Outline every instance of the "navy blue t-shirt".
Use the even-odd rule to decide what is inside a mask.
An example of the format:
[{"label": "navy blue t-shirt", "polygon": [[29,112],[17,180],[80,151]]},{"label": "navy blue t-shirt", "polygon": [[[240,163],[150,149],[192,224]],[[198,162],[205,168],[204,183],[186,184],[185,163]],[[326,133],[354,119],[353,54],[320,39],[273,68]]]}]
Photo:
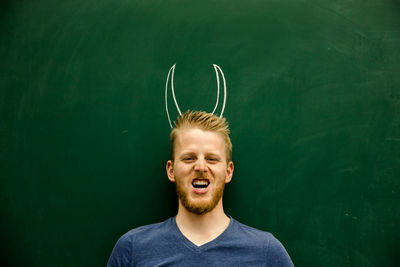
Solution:
[{"label": "navy blue t-shirt", "polygon": [[197,246],[186,238],[180,231],[176,223],[175,218],[170,218],[165,221],[160,223],[143,226],[132,230],[123,235],[116,244],[111,254],[107,267],[160,266],[271,266],[294,266],[284,247],[272,234],[255,229],[240,223],[231,218],[230,223],[226,230],[215,239],[201,246]]}]

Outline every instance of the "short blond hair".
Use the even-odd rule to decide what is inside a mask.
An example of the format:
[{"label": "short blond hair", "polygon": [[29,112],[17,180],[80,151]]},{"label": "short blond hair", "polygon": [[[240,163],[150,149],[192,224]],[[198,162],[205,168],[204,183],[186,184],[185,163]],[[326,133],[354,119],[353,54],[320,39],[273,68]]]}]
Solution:
[{"label": "short blond hair", "polygon": [[220,134],[223,139],[225,143],[225,147],[226,159],[229,163],[232,159],[232,144],[229,135],[230,132],[228,123],[224,117],[219,117],[211,113],[200,111],[192,111],[188,110],[177,118],[178,119],[174,122],[175,126],[171,131],[170,135],[171,151],[171,160],[174,161],[174,151],[175,141],[178,135],[179,131],[188,129],[193,128],[198,128],[205,131],[211,131]]}]

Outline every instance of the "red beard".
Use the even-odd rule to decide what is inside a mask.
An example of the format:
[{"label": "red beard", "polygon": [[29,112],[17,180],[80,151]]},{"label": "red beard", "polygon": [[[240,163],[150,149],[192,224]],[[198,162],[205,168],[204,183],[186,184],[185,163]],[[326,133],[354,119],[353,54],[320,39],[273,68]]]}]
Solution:
[{"label": "red beard", "polygon": [[[195,214],[200,215],[207,213],[213,210],[221,199],[223,195],[225,185],[224,181],[220,181],[220,182],[212,193],[213,194],[211,200],[197,200],[199,201],[192,200],[188,197],[189,193],[179,182],[179,179],[176,179],[176,190],[178,198],[182,204],[184,208],[190,212]],[[202,176],[200,178],[207,178]]]}]

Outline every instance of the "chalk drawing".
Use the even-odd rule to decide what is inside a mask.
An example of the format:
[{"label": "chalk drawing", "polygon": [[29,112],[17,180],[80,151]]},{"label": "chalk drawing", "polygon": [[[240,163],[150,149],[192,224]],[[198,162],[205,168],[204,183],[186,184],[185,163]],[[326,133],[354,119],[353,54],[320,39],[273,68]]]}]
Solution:
[{"label": "chalk drawing", "polygon": [[[176,64],[174,64],[170,69],[168,72],[166,81],[165,90],[165,103],[166,111],[169,123],[171,128],[173,128],[169,113],[167,100],[168,90],[168,85],[170,77],[171,75],[171,86],[172,96],[179,115],[183,115],[180,109],[175,96],[174,87],[174,75]],[[215,106],[212,112],[213,115],[218,106],[219,101],[220,89],[220,84],[219,73],[221,76],[223,81],[224,89],[224,98],[221,112],[219,117],[222,117],[225,108],[227,95],[226,85],[226,81],[222,70],[218,65],[214,64],[213,65],[216,74],[217,86],[217,97]]]}]

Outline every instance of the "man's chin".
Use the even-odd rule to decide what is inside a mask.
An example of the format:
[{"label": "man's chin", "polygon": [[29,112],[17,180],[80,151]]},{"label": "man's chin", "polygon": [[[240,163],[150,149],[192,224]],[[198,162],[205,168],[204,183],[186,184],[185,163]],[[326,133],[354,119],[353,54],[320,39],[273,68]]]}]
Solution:
[{"label": "man's chin", "polygon": [[181,199],[181,203],[184,208],[191,213],[199,215],[203,215],[211,211],[215,208],[219,201],[211,200],[195,200]]},{"label": "man's chin", "polygon": [[191,213],[198,215],[203,215],[211,211],[215,208],[215,204],[214,206],[208,205],[184,205],[185,209]]},{"label": "man's chin", "polygon": [[212,211],[218,204],[221,200],[223,195],[224,183],[221,188],[212,194],[207,194],[200,196],[194,196],[190,195],[187,191],[183,190],[178,186],[176,187],[177,191],[177,195],[181,205],[189,212],[195,214],[199,215],[203,215],[207,213]]}]

